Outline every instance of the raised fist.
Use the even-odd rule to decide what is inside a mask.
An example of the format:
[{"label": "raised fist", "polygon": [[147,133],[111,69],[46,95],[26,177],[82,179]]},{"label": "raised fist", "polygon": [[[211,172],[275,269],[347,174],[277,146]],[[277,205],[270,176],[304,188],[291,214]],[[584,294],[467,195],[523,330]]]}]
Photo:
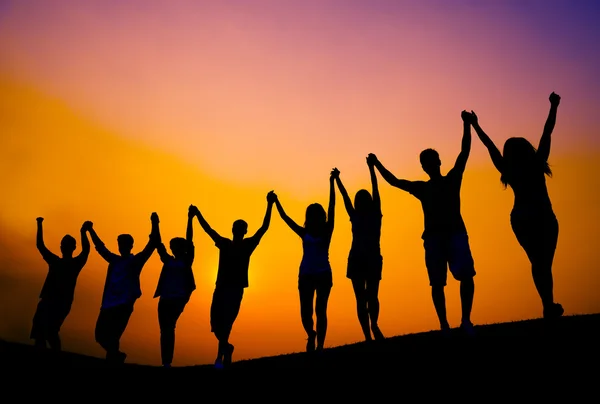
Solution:
[{"label": "raised fist", "polygon": [[37,217],[36,219],[37,223],[42,223],[44,219],[43,217]]},{"label": "raised fist", "polygon": [[154,223],[159,223],[159,218],[157,213],[155,212],[154,211],[151,215],[151,221]]},{"label": "raised fist", "polygon": [[549,102],[550,100],[551,105],[558,106],[560,102],[561,98],[559,95],[553,92],[552,92],[549,97]]}]

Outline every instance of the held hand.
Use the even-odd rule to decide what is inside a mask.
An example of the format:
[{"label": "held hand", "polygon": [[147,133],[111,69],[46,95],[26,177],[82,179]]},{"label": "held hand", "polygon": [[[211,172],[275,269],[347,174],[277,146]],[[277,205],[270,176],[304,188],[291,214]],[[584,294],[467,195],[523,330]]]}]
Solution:
[{"label": "held hand", "polygon": [[198,208],[194,205],[190,205],[188,209],[188,218],[193,218],[197,213],[198,212]]},{"label": "held hand", "polygon": [[367,157],[367,163],[372,162],[369,164],[375,165],[378,161],[378,159],[376,155],[372,153],[369,153]]},{"label": "held hand", "polygon": [[476,125],[478,124],[478,118],[474,111],[472,109],[471,112],[471,124]]},{"label": "held hand", "polygon": [[557,94],[553,92],[552,92],[549,97],[549,100],[552,106],[558,106],[560,103],[561,97]]},{"label": "held hand", "polygon": [[151,215],[151,219],[152,223],[159,223],[159,218],[157,213],[155,212],[154,211]]},{"label": "held hand", "polygon": [[43,217],[37,217],[36,219],[37,223],[42,223],[44,219]]},{"label": "held hand", "polygon": [[330,175],[330,179],[332,180],[339,179],[340,172],[337,168],[333,168]]},{"label": "held hand", "polygon": [[468,123],[472,123],[472,114],[468,112],[465,110],[464,109],[461,113],[461,117],[463,121],[463,122]]},{"label": "held hand", "polygon": [[84,231],[90,231],[93,227],[93,222],[89,221],[85,221],[82,226],[81,230]]},{"label": "held hand", "polygon": [[275,203],[277,199],[277,195],[275,194],[273,190],[272,190],[268,192],[267,197],[267,201],[270,205],[271,204]]}]

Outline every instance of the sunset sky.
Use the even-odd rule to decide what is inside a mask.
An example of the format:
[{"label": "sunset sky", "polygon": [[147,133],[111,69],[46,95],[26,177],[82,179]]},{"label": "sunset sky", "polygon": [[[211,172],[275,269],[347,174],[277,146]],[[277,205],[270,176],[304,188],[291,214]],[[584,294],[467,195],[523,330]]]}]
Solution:
[{"label": "sunset sky", "polygon": [[[351,196],[370,185],[365,157],[372,151],[399,179],[426,179],[417,158],[420,151],[431,146],[439,151],[444,174],[453,164],[460,148],[463,109],[476,110],[482,127],[501,149],[507,137],[524,136],[537,146],[549,108],[548,94],[554,91],[562,96],[549,160],[555,175],[546,182],[561,227],[554,267],[555,296],[569,314],[600,313],[598,224],[600,220],[600,4],[592,0],[454,0],[306,0],[302,1],[106,0],[0,1],[0,328],[0,338],[28,343],[31,321],[48,268],[35,247],[36,217],[43,216],[47,246],[57,254],[64,234],[79,236],[80,224],[89,219],[110,250],[117,250],[116,238],[121,232],[134,235],[136,253],[147,241],[152,211],[160,215],[163,240],[184,235],[188,205],[195,203],[215,230],[230,238],[233,220],[244,218],[252,235],[262,223],[268,191],[275,190],[290,217],[303,224],[306,206],[315,201],[327,205],[329,172],[335,166]],[[486,151],[473,132],[473,145],[462,188],[462,207],[477,271],[473,320],[477,325],[541,317],[541,306],[531,278],[530,266],[509,225],[513,191],[504,189]],[[306,339],[300,320],[297,279],[302,250],[300,241],[274,211],[271,226],[250,261],[250,282],[231,336],[236,360],[304,351]],[[433,330],[439,326],[431,300],[422,245],[423,218],[419,201],[379,179],[383,212],[380,328],[388,336]],[[218,342],[210,332],[209,311],[216,276],[218,249],[195,221],[196,260],[193,267],[198,287],[178,323],[174,366],[213,363]],[[329,325],[326,347],[362,341],[351,283],[344,275],[351,241],[350,224],[338,192],[335,229],[330,252],[334,282],[329,305]],[[107,266],[94,249],[78,280],[73,308],[61,331],[64,349],[96,356],[104,356],[93,337]],[[155,253],[142,272],[142,293],[121,342],[130,362],[160,365],[157,299],[152,298],[162,265]],[[450,324],[460,325],[458,284],[450,276],[446,293]]]}]

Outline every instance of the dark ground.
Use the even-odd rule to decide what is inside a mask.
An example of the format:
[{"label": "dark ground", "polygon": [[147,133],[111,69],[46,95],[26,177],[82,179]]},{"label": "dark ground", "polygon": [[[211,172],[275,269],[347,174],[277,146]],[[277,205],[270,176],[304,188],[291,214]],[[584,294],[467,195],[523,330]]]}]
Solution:
[{"label": "dark ground", "polygon": [[[176,395],[196,394],[200,390],[227,397],[276,399],[280,401],[299,401],[301,395],[309,394],[317,401],[324,401],[326,393],[338,400],[347,395],[353,401],[363,401],[376,396],[404,397],[409,401],[429,401],[435,397],[455,397],[469,401],[497,401],[503,393],[512,394],[511,401],[540,400],[600,402],[600,314],[564,316],[552,323],[541,319],[477,326],[475,337],[465,337],[456,329],[450,337],[443,337],[437,331],[391,337],[384,341],[370,344],[360,343],[325,349],[321,354],[299,353],[234,362],[229,370],[216,370],[210,364],[168,369],[152,366],[130,364],[105,372],[93,371],[90,375],[84,368],[107,367],[103,359],[66,352],[55,354],[36,351],[32,345],[0,341],[0,363],[3,369],[12,369],[2,378],[6,388],[14,387],[6,377],[26,371],[31,375],[41,377],[42,385],[56,379],[68,386],[78,379],[85,385],[95,380],[109,378],[113,381],[102,388],[94,386],[98,394],[106,394],[119,384],[122,391],[162,395],[167,389]],[[581,397],[589,389],[591,396]]]}]

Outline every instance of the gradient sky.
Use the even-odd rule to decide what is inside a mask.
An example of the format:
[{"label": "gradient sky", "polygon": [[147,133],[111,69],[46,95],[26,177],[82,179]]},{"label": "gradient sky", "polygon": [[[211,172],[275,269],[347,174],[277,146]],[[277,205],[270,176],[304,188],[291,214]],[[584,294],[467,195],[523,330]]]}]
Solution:
[{"label": "gradient sky", "polygon": [[[229,237],[233,220],[244,217],[255,232],[264,214],[266,193],[274,188],[291,217],[302,223],[306,205],[316,201],[326,206],[329,170],[336,165],[350,194],[369,185],[365,156],[372,151],[400,178],[425,179],[417,158],[422,148],[435,147],[440,153],[444,170],[450,167],[459,151],[462,126],[459,111],[475,109],[483,127],[500,148],[509,136],[525,136],[537,145],[549,108],[548,96],[553,90],[562,96],[550,159],[555,176],[547,182],[561,229],[554,269],[556,298],[570,314],[600,312],[597,229],[599,220],[600,111],[600,5],[594,1],[354,1],[66,1],[0,1],[0,185],[4,196],[0,201],[0,337],[25,342],[47,268],[35,247],[35,217],[44,215],[47,246],[55,252],[64,233],[77,234],[83,220],[92,220],[100,236],[115,250],[118,233],[131,233],[140,249],[150,229],[150,212],[159,212],[164,239],[183,235],[188,204],[195,203],[216,230]],[[471,157],[463,183],[463,215],[468,229],[477,271],[473,320],[479,324],[539,317],[541,310],[526,258],[509,227],[512,191],[503,190],[485,149],[474,135]],[[302,244],[275,213],[269,230],[251,260],[250,281],[232,337],[238,359],[302,351],[306,340],[298,315],[297,276]],[[380,180],[384,218],[382,234],[384,273],[381,288],[381,328],[387,336],[436,329],[437,325],[423,260],[421,207],[417,200]],[[195,222],[197,290],[178,324],[174,366],[213,362],[217,343],[210,331],[208,316],[219,251]],[[345,276],[345,265],[351,238],[349,222],[338,193],[337,220],[330,253],[335,278],[329,308],[328,347],[362,340],[350,282]],[[100,356],[102,352],[92,339],[107,265],[93,252],[78,281],[73,309],[62,330],[65,349]],[[156,300],[152,298],[160,269],[159,257],[153,255],[142,274],[143,292],[121,344],[133,362],[160,364]],[[447,294],[450,323],[458,326],[460,315],[457,283],[450,279]]]}]

